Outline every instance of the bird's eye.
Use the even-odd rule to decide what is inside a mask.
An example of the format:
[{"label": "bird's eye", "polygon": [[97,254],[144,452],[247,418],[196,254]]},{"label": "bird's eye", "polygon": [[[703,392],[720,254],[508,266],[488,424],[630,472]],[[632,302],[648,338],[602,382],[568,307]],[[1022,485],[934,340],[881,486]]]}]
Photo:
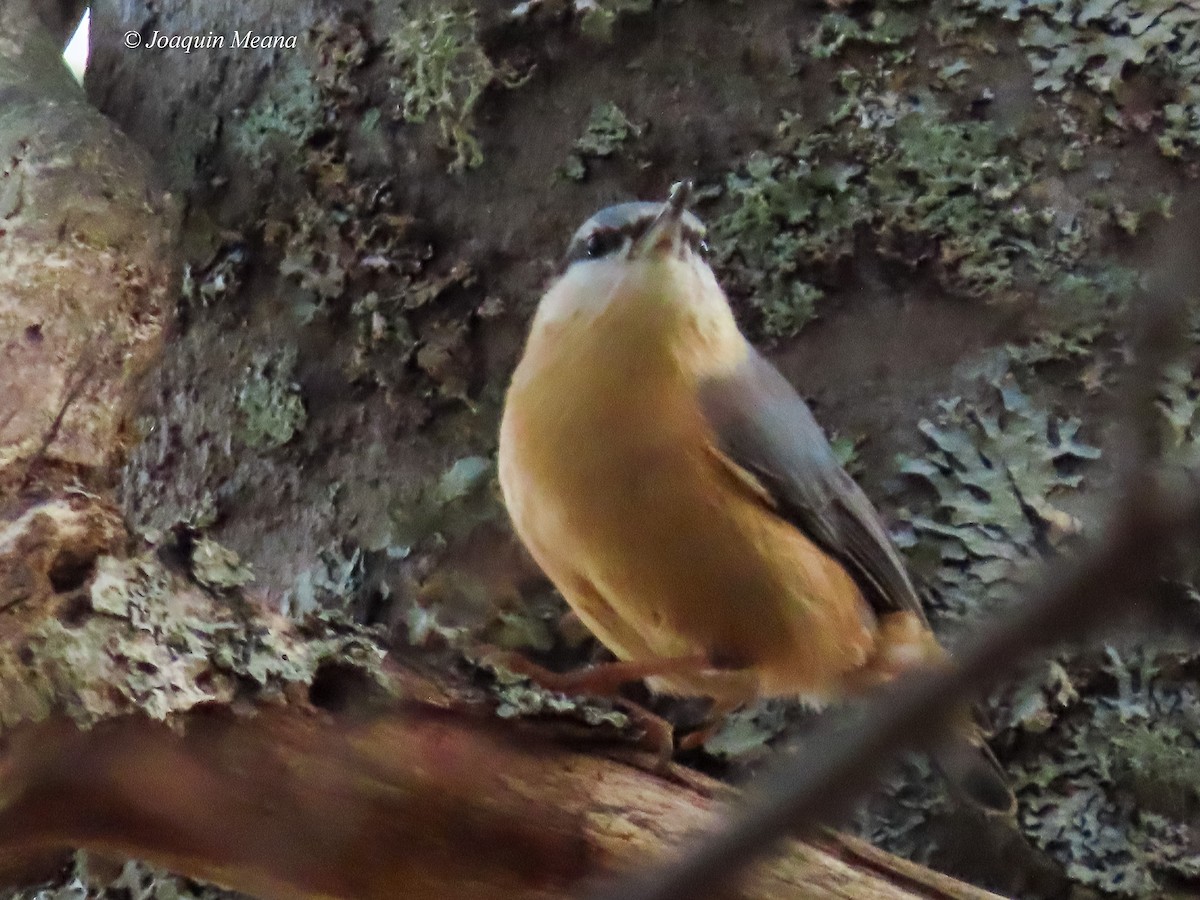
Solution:
[{"label": "bird's eye", "polygon": [[585,245],[585,252],[588,257],[594,259],[601,258],[619,249],[624,239],[617,231],[596,231],[587,238]]}]

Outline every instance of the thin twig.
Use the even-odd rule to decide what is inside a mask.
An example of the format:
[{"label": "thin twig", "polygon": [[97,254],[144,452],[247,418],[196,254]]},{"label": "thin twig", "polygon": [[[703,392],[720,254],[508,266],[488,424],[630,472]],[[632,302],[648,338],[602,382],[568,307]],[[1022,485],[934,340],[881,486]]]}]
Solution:
[{"label": "thin twig", "polygon": [[611,887],[595,895],[606,900],[681,900],[709,896],[782,837],[843,815],[874,782],[874,775],[900,752],[923,746],[940,737],[949,716],[963,697],[979,693],[1021,662],[1068,639],[1077,639],[1116,619],[1134,593],[1151,585],[1160,575],[1155,563],[1182,534],[1200,534],[1200,495],[1167,498],[1149,487],[1127,494],[1105,536],[1063,577],[1052,579],[1048,587],[1031,595],[1003,624],[990,629],[960,655],[955,670],[911,677],[873,702],[860,728],[816,734],[807,754],[762,779],[753,799],[735,816],[727,829],[697,841],[678,862]]}]

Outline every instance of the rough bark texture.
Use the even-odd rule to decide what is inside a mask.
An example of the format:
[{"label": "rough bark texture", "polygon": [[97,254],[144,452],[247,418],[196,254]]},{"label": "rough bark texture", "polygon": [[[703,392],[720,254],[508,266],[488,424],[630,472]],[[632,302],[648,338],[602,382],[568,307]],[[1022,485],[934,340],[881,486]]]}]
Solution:
[{"label": "rough bark texture", "polygon": [[[515,688],[461,661],[471,638],[518,648],[557,668],[594,659],[595,646],[557,623],[563,606],[515,543],[494,489],[491,460],[502,395],[532,310],[574,226],[604,203],[659,196],[680,176],[698,180],[698,213],[713,226],[714,264],[742,322],[807,397],[899,534],[947,643],[1020,587],[1025,563],[1059,555],[1098,518],[1126,350],[1120,315],[1153,231],[1195,194],[1200,135],[1200,57],[1187,3],[1143,14],[1134,2],[1001,4],[988,0],[823,4],[542,0],[517,6],[461,2],[149,4],[120,0],[96,4],[87,96],[130,140],[81,102],[56,56],[64,26],[37,29],[34,12],[58,7],[24,0],[0,4],[0,712],[5,729],[54,716],[45,737],[83,748],[56,723],[136,715],[185,721],[198,709],[291,701],[270,726],[297,737],[296,760],[328,740],[305,695],[327,706],[344,684],[378,685],[384,648],[495,690],[505,714],[527,709]],[[930,772],[913,763],[861,826],[874,840],[1007,891],[1050,897],[1119,890],[1150,897],[1194,888],[1200,825],[1192,795],[1200,767],[1192,649],[1130,642],[1026,674],[988,702],[996,751],[1018,785],[1023,845],[998,844],[947,804]],[[697,760],[717,773],[742,776],[804,732],[803,713],[770,707],[745,714]],[[1165,446],[1187,465],[1200,463],[1200,362],[1196,353],[1164,383],[1159,402]],[[154,727],[130,718],[113,733],[174,753],[205,753],[202,733],[172,745]],[[173,312],[176,326],[131,420],[132,393]],[[235,719],[222,734],[258,754],[254,720]],[[613,830],[656,828],[634,797]],[[230,46],[248,32],[294,39],[275,49]],[[656,797],[662,785],[616,770],[605,778]],[[898,862],[842,858],[895,880]],[[530,708],[564,708],[579,723],[577,705],[539,696]],[[549,748],[554,764],[599,768]],[[613,710],[585,709],[611,730]],[[225,47],[179,45],[221,36]]]},{"label": "rough bark texture", "polygon": [[[48,852],[75,845],[108,855],[132,857],[263,897],[568,897],[601,875],[645,864],[700,829],[716,826],[731,789],[680,768],[670,778],[655,774],[648,756],[627,763],[601,752],[580,753],[528,730],[520,737],[494,719],[495,700],[444,672],[435,680],[394,664],[381,667],[380,654],[365,634],[296,628],[227,590],[215,595],[150,553],[128,558],[119,520],[90,498],[38,503],[0,535],[0,563],[10,574],[0,632],[0,715],[5,741],[0,757],[0,871],[36,877]],[[985,893],[837,836],[815,844],[790,844],[736,895],[751,898],[983,898]]]},{"label": "rough bark texture", "polygon": [[60,59],[62,43],[42,28],[31,4],[21,1],[0,6],[0,29],[5,45],[0,55],[0,155],[4,160],[0,203],[0,356],[0,495],[12,497],[34,466],[91,484],[95,475],[110,477],[129,442],[128,421],[134,395],[128,385],[159,357],[166,314],[168,282],[175,266],[170,252],[175,226],[172,200],[156,185],[147,156],[90,105]]},{"label": "rough bark texture", "polygon": [[[249,575],[227,551],[185,529],[153,548],[129,532],[104,492],[127,447],[127,419],[138,376],[159,353],[174,251],[172,203],[150,188],[147,161],[76,96],[56,63],[57,45],[27,11],[8,5],[1,24],[23,41],[0,48],[8,104],[0,135],[12,164],[6,175],[4,287],[0,318],[6,336],[2,424],[5,498],[0,530],[0,871],[27,876],[64,846],[134,856],[232,888],[270,897],[564,898],[603,873],[636,866],[719,819],[723,786],[679,769],[674,780],[597,753],[580,753],[530,733],[518,741],[493,718],[495,702],[471,687],[387,664],[371,633],[330,619],[298,626],[262,607],[265,595],[242,590]],[[968,898],[984,894],[847,840],[832,837],[818,844],[792,843],[739,893],[744,897]],[[68,472],[100,493],[61,483]]]},{"label": "rough bark texture", "polygon": [[[0,814],[0,860],[69,844],[140,859],[262,897],[567,898],[605,874],[629,870],[657,858],[696,831],[719,823],[721,785],[694,776],[689,786],[650,774],[642,768],[529,740],[518,745],[493,725],[459,715],[446,716],[416,709],[349,724],[293,706],[247,714],[197,712],[176,719],[184,735],[141,718],[111,720],[83,734],[63,721],[17,731],[4,760],[6,802]],[[769,900],[820,898],[851,900],[981,900],[992,895],[895,859],[849,839],[832,838],[813,844],[790,843],[728,896]]]}]

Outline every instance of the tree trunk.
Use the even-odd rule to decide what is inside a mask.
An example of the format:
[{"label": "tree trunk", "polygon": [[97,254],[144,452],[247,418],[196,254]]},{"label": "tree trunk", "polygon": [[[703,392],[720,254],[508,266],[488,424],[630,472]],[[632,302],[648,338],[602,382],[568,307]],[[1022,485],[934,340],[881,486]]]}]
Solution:
[{"label": "tree trunk", "polygon": [[[509,530],[489,468],[504,389],[535,303],[574,226],[608,201],[659,196],[681,175],[714,183],[740,157],[775,140],[778,109],[827,107],[830,97],[796,81],[796,31],[821,13],[784,0],[739,4],[662,4],[648,17],[618,11],[635,2],[495,4],[281,2],[95,5],[86,102],[57,57],[76,5],[0,1],[0,475],[0,875],[13,884],[42,877],[68,847],[143,860],[262,897],[572,897],[604,876],[646,865],[719,820],[732,789],[677,766],[665,777],[628,746],[548,715],[520,728],[495,716],[498,700],[444,643],[529,629],[560,660],[585,656],[546,625],[555,600]],[[884,286],[870,294],[870,313],[780,357],[811,385],[852,384],[834,420],[848,432],[875,425],[877,461],[903,447],[896,409],[935,383],[949,390],[956,351],[1003,341],[1021,326],[1015,306],[945,307],[910,330],[954,332],[955,347],[925,354],[895,339],[886,315],[927,301]],[[790,842],[737,889],[744,898],[980,898],[991,895],[839,834]],[[877,364],[890,382],[858,376]]]}]

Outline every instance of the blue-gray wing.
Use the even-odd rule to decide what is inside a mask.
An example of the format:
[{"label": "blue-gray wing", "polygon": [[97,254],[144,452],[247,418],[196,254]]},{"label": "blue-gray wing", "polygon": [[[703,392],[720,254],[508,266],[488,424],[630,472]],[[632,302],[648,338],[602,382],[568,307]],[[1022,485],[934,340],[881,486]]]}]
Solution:
[{"label": "blue-gray wing", "polygon": [[700,391],[701,408],[716,436],[718,449],[732,462],[754,476],[770,496],[776,513],[791,523],[847,569],[877,613],[909,610],[924,618],[921,605],[902,560],[871,502],[838,462],[824,434],[807,405],[788,381],[752,347],[748,358],[734,373],[702,383]]}]

